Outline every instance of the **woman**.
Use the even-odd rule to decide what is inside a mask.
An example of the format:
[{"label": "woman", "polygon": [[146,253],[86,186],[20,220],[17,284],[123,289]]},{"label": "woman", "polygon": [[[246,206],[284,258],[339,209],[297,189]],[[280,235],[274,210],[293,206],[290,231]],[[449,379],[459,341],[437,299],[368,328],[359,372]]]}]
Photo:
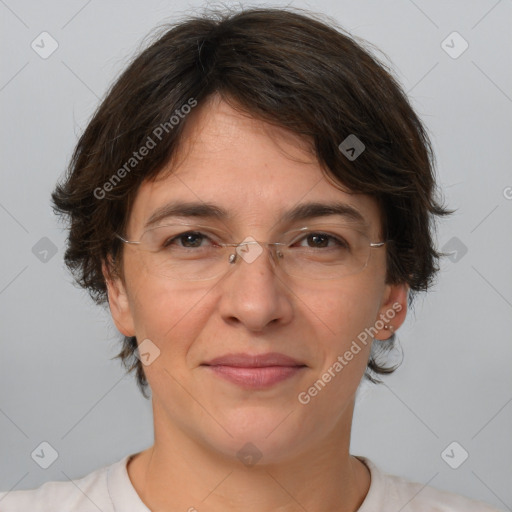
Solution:
[{"label": "woman", "polygon": [[142,392],[152,391],[155,445],[72,483],[50,482],[35,490],[0,494],[1,510],[145,511],[149,510],[360,511],[493,510],[487,505],[382,473],[370,460],[348,453],[355,394],[363,375],[374,381],[392,370],[377,357],[391,347],[415,293],[427,289],[435,276],[439,254],[434,248],[431,229],[434,217],[449,213],[436,199],[430,144],[424,128],[390,73],[351,38],[311,16],[280,9],[254,9],[231,15],[191,19],[174,26],[135,59],[111,89],[79,141],[66,179],[52,194],[56,209],[71,220],[66,261],[76,278],[98,303],[108,302],[115,323],[125,340],[119,356],[135,374]]}]

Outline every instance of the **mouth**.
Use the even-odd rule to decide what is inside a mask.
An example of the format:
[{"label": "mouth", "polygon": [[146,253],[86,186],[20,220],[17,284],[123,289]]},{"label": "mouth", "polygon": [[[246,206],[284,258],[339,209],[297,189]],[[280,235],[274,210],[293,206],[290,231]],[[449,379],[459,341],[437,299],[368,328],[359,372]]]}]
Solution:
[{"label": "mouth", "polygon": [[259,355],[239,354],[228,354],[211,360],[201,365],[217,376],[247,389],[259,389],[268,388],[300,374],[308,366],[303,363],[283,354],[273,353]]}]

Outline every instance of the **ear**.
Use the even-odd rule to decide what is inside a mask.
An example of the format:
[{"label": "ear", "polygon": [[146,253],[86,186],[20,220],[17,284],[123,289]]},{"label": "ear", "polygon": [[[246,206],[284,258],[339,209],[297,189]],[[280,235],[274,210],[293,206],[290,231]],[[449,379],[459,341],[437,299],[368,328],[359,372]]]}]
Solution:
[{"label": "ear", "polygon": [[377,332],[373,338],[383,340],[390,338],[398,329],[403,323],[406,317],[409,287],[406,283],[402,284],[386,285],[386,291],[384,296],[384,300],[380,307],[378,317],[376,318],[375,325]]},{"label": "ear", "polygon": [[109,306],[113,320],[118,330],[125,336],[131,337],[135,335],[134,323],[127,294],[125,285],[121,277],[114,274],[111,270],[112,264],[109,265],[104,261],[102,265],[102,270],[107,288]]}]

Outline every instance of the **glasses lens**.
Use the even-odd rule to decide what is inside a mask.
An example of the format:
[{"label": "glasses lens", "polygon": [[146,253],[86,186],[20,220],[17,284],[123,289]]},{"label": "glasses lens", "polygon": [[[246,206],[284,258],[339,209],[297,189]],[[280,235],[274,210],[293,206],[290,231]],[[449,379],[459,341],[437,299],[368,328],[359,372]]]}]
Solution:
[{"label": "glasses lens", "polygon": [[[151,273],[170,279],[183,280],[205,280],[214,278],[224,274],[231,268],[230,261],[236,252],[240,257],[235,258],[250,264],[259,257],[265,244],[259,244],[253,238],[250,244],[242,243],[235,247],[228,233],[218,229],[204,226],[184,224],[173,224],[157,226],[146,231],[140,240],[140,247],[143,251],[146,265]],[[279,243],[272,244],[275,262],[280,269],[288,275],[311,279],[333,279],[360,272],[366,267],[371,253],[370,240],[365,234],[349,226],[341,224],[318,224],[290,231],[281,236]],[[251,248],[250,255],[257,255],[249,258],[246,253],[247,248]]]},{"label": "glasses lens", "polygon": [[172,279],[183,280],[199,280],[210,279],[219,275],[226,270],[228,258],[227,249],[221,245],[227,241],[227,235],[220,230],[193,225],[163,225],[147,230],[140,239],[141,247],[145,252],[148,267],[153,274]]},{"label": "glasses lens", "polygon": [[332,279],[358,273],[366,267],[370,254],[370,241],[365,234],[349,226],[337,224],[323,224],[304,228],[299,230],[291,231],[285,235],[286,244],[282,249],[278,249],[278,254],[283,270],[289,275],[314,279]]}]

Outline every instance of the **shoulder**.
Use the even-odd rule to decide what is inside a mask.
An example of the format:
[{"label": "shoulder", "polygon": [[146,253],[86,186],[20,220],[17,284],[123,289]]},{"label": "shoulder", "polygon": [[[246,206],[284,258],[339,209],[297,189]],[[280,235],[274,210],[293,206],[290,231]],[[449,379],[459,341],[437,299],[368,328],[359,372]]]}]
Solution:
[{"label": "shoulder", "polygon": [[371,481],[370,488],[366,497],[358,512],[370,512],[377,510],[384,512],[395,512],[399,510],[403,512],[499,512],[498,510],[482,502],[473,500],[463,496],[440,490],[418,483],[409,481],[403,478],[382,472],[377,466],[368,459],[363,457],[357,457],[369,468],[371,475]]},{"label": "shoulder", "polygon": [[100,509],[104,512],[114,512],[108,489],[108,474],[126,463],[128,456],[113,464],[100,468],[79,479],[67,481],[53,481],[47,482],[35,489],[4,492],[0,492],[0,511],[5,512],[52,512],[57,512],[71,510],[75,512],[96,512]]}]

